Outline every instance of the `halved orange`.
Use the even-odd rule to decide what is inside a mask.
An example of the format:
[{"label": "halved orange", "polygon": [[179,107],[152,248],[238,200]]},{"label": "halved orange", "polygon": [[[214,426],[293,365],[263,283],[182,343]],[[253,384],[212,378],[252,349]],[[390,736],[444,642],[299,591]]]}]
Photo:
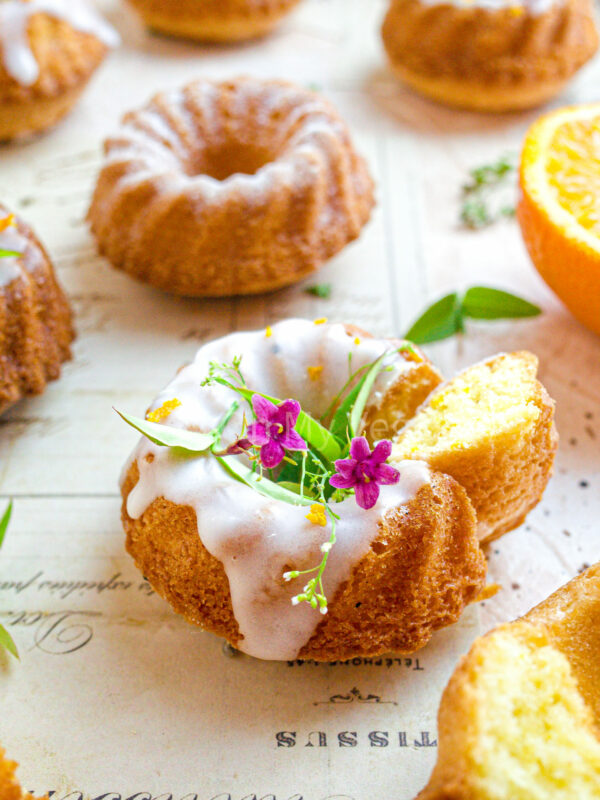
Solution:
[{"label": "halved orange", "polygon": [[517,213],[523,237],[530,256],[539,273],[580,322],[600,335],[600,103],[564,108],[546,115],[537,120],[527,132],[521,159],[520,180],[521,192]]}]

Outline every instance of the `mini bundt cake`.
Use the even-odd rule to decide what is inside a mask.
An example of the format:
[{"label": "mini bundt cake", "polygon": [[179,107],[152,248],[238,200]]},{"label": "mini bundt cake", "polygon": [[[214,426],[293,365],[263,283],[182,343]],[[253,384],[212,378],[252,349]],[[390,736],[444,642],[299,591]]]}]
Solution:
[{"label": "mini bundt cake", "polygon": [[4,207],[0,206],[0,253],[17,253],[21,255],[0,255],[0,413],[25,396],[42,393],[47,382],[59,378],[62,362],[71,358],[70,345],[74,337],[69,305],[56,279],[51,262],[44,248],[30,228],[21,220],[14,218]]},{"label": "mini bundt cake", "polygon": [[100,250],[112,263],[140,280],[180,295],[215,296],[253,294],[273,290],[301,280],[358,236],[369,217],[374,202],[372,181],[364,161],[354,150],[345,124],[326,100],[310,91],[284,82],[241,79],[220,83],[201,80],[176,91],[157,95],[145,108],[125,115],[120,131],[105,143],[106,160],[97,182],[89,215]]},{"label": "mini bundt cake", "polygon": [[[440,375],[420,352],[407,343],[370,337],[349,326],[289,319],[263,331],[232,334],[203,346],[153,403],[145,421],[127,420],[145,435],[125,467],[121,481],[127,549],[157,592],[190,621],[223,637],[240,650],[259,658],[332,660],[393,652],[410,653],[425,645],[435,630],[453,623],[483,589],[487,567],[478,541],[476,517],[467,491],[458,481],[422,460],[388,461],[397,427],[415,415],[422,399],[439,385]],[[525,443],[518,454],[524,473],[540,453]],[[491,494],[505,477],[491,469],[487,474]],[[504,425],[504,410],[487,401],[488,413]],[[529,425],[531,413],[519,406],[523,429]],[[513,520],[516,511],[507,504],[504,512]],[[494,385],[484,387],[482,394],[495,392]],[[497,445],[488,433],[490,451]]]},{"label": "mini bundt cake", "polygon": [[[35,800],[31,794],[23,792],[16,778],[15,772],[18,765],[14,762],[6,760],[4,751],[0,746],[0,800]],[[46,797],[41,800],[48,800]]]},{"label": "mini bundt cake", "polygon": [[439,741],[438,762],[428,785],[417,800],[597,800],[600,796],[600,594],[600,565],[596,565],[564,587],[519,621],[501,626],[476,642],[470,652],[461,662],[444,693],[439,712]]},{"label": "mini bundt cake", "polygon": [[41,131],[53,125],[71,109],[90,78],[103,60],[108,48],[118,45],[118,36],[98,14],[82,0],[4,0],[0,5],[0,141]]},{"label": "mini bundt cake", "polygon": [[536,376],[538,361],[530,352],[500,355],[469,368],[435,391],[394,442],[393,459],[423,459],[434,468],[455,478],[466,490],[477,514],[479,536],[482,541],[490,541],[520,525],[529,511],[539,502],[551,474],[558,439],[554,422],[554,403]]},{"label": "mini bundt cake", "polygon": [[148,27],[158,32],[170,35],[210,42],[232,42],[256,38],[269,33],[292,8],[298,4],[301,0],[204,0],[200,2],[196,0],[128,0],[140,14]]},{"label": "mini bundt cake", "polygon": [[427,97],[454,106],[481,111],[505,111],[529,108],[545,102],[561,91],[577,70],[587,62],[598,49],[598,37],[591,0],[458,0],[442,2],[435,0],[392,0],[382,31],[384,43],[393,69],[404,82]]}]

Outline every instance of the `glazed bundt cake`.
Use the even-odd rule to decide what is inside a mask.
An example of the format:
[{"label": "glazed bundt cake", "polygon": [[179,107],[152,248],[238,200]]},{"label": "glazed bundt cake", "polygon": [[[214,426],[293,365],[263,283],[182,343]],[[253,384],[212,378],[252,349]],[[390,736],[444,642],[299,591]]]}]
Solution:
[{"label": "glazed bundt cake", "polygon": [[211,42],[231,42],[250,39],[262,36],[271,31],[292,8],[298,4],[301,0],[204,0],[200,3],[195,0],[128,0],[141,15],[148,27],[156,31],[170,35]]},{"label": "glazed bundt cake", "polygon": [[[427,462],[427,458],[389,461],[396,426],[414,415],[422,398],[440,383],[440,375],[418,350],[406,343],[372,338],[347,325],[289,319],[263,331],[233,334],[205,345],[154,402],[145,421],[128,420],[145,435],[125,467],[122,480],[123,519],[130,555],[158,593],[190,621],[229,640],[236,648],[260,658],[332,660],[393,652],[410,653],[425,645],[435,630],[453,623],[483,589],[487,566],[478,542],[475,514],[465,486]],[[518,456],[525,475],[540,455],[524,433]],[[534,413],[526,405],[515,410],[525,432]],[[505,408],[488,402],[487,413],[504,426]],[[490,494],[505,477],[497,470],[487,470]],[[540,390],[524,370],[529,382],[523,391],[538,396]],[[510,520],[517,514],[508,502],[503,509]],[[500,445],[488,434],[490,451]],[[319,553],[327,555],[317,575]],[[473,445],[474,461],[481,452]]]},{"label": "glazed bundt cake", "polygon": [[0,413],[25,396],[42,393],[47,382],[59,378],[62,362],[71,358],[70,345],[74,337],[69,305],[57,281],[47,253],[31,229],[21,220],[14,217],[0,205],[0,253],[6,253],[0,259]]},{"label": "glazed bundt cake", "polygon": [[404,82],[426,96],[447,104],[482,111],[507,111],[531,107],[543,103],[561,91],[564,86],[598,49],[598,37],[591,0],[491,0],[440,2],[433,0],[392,0],[382,31],[384,43],[393,69]]},{"label": "glazed bundt cake", "polygon": [[249,295],[277,289],[302,279],[358,236],[373,207],[373,184],[363,159],[355,153],[345,124],[327,101],[310,91],[284,82],[245,79],[223,82],[197,81],[180,90],[157,95],[146,107],[125,116],[120,131],[105,143],[106,161],[98,179],[89,215],[100,250],[114,265],[142,281],[178,294],[194,296]]},{"label": "glazed bundt cake", "polygon": [[520,525],[527,514],[539,501],[551,474],[558,439],[554,423],[554,403],[536,377],[538,361],[530,352],[500,355],[468,369],[436,390],[395,440],[392,459],[423,459],[435,469],[452,476],[466,489],[477,514],[479,536],[482,541],[490,541]]},{"label": "glazed bundt cake", "polygon": [[53,125],[71,109],[90,78],[102,61],[108,49],[118,44],[118,36],[100,16],[82,0],[4,0],[0,5],[0,141],[40,131]]},{"label": "glazed bundt cake", "polygon": [[457,669],[443,695],[439,713],[439,760],[428,785],[417,800],[575,800],[596,800],[600,795],[600,602],[600,565],[596,565],[564,587],[518,622],[504,625],[477,641]]}]

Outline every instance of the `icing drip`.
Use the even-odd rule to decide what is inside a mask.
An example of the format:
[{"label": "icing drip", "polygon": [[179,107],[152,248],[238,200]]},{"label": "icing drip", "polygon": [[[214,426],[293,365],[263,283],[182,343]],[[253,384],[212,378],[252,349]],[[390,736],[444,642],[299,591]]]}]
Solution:
[{"label": "icing drip", "polygon": [[20,0],[10,0],[0,3],[0,46],[2,50],[4,65],[7,71],[16,81],[25,86],[33,85],[39,77],[39,67],[30,46],[28,38],[28,21],[34,14],[43,13],[68,23],[76,30],[93,35],[108,47],[116,47],[120,41],[118,34],[95,10],[80,0],[31,0],[27,2]]},{"label": "icing drip", "polygon": [[[290,583],[283,582],[283,571],[311,568],[321,561],[320,545],[329,539],[331,529],[312,525],[306,518],[308,509],[274,501],[233,480],[212,457],[206,455],[182,457],[143,438],[133,454],[140,471],[140,479],[127,498],[127,511],[133,519],[139,518],[155,499],[163,497],[177,504],[191,506],[196,512],[199,536],[207,550],[222,563],[229,581],[234,613],[244,639],[237,646],[248,654],[265,659],[293,659],[310,638],[322,616],[306,604],[292,607],[291,598],[302,589],[302,577]],[[342,325],[317,325],[303,320],[289,320],[275,325],[269,338],[264,332],[232,334],[202,347],[193,363],[179,372],[174,381],[154,400],[153,409],[175,396],[182,404],[168,417],[168,425],[210,430],[230,406],[235,395],[226,387],[199,388],[211,361],[230,362],[236,354],[242,356],[241,368],[249,387],[283,398],[294,397],[312,414],[320,417],[348,378],[348,352],[352,353],[352,371],[375,360],[390,347],[384,340],[364,339],[358,345]],[[429,468],[422,462],[410,461],[400,463],[400,483],[382,488],[378,504],[368,512],[359,508],[352,497],[334,506],[340,517],[337,527],[337,544],[333,547],[324,576],[324,590],[331,600],[378,535],[378,521],[391,509],[407,503],[429,478]],[[405,371],[413,369],[413,363],[394,356],[390,371],[381,373],[375,389],[381,394]],[[241,429],[241,410],[226,428],[224,441],[232,441]],[[324,366],[318,381],[311,381],[307,374],[308,366]]]},{"label": "icing drip", "polygon": [[[24,253],[28,250],[29,244],[28,240],[13,227],[10,227],[0,233],[0,249]],[[20,257],[4,257],[0,259],[0,287],[6,286],[21,275]]]}]

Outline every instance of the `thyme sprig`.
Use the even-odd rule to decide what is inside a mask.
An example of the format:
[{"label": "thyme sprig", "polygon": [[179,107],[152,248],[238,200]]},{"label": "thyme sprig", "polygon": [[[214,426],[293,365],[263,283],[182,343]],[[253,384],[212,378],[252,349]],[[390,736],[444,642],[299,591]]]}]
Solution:
[{"label": "thyme sprig", "polygon": [[469,171],[469,179],[462,187],[462,203],[460,211],[460,219],[463,225],[471,229],[475,230],[490,226],[502,218],[512,218],[515,214],[515,207],[514,202],[506,202],[506,193],[512,186],[512,180],[516,172],[518,160],[514,154],[507,154],[500,157],[497,161],[474,168]]}]

